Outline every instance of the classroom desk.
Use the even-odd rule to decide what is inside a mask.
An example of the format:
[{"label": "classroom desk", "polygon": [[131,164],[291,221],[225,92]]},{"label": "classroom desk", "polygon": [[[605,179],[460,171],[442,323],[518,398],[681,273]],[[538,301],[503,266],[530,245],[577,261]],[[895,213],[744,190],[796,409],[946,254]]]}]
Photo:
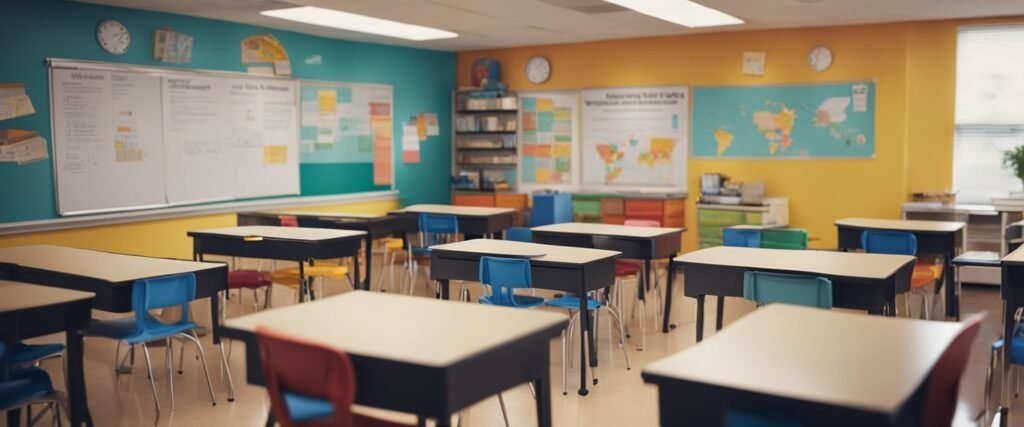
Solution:
[{"label": "classroom desk", "polygon": [[718,334],[693,347],[645,366],[642,373],[645,382],[657,384],[659,391],[660,425],[722,426],[729,411],[769,412],[796,417],[802,426],[918,426],[932,367],[962,329],[961,324],[871,316],[779,304],[761,308],[730,325]]},{"label": "classroom desk", "polygon": [[945,287],[945,316],[956,319],[960,319],[959,295],[955,286],[951,261],[959,252],[965,240],[966,223],[962,222],[857,218],[846,218],[835,221],[838,234],[838,249],[845,250],[861,249],[861,234],[866,230],[878,230],[899,231],[913,233],[917,238],[917,254],[937,254],[943,257],[944,273],[941,285]]},{"label": "classroom desk", "polygon": [[308,304],[276,308],[226,320],[225,336],[245,342],[248,382],[259,385],[264,381],[254,330],[259,325],[306,340],[338,347],[350,354],[356,374],[356,404],[415,414],[423,418],[434,418],[439,425],[448,425],[451,415],[481,400],[525,382],[535,384],[538,425],[551,426],[551,385],[549,376],[550,340],[559,335],[568,322],[566,316],[554,313],[459,303],[399,295],[364,292],[355,292],[330,297]]},{"label": "classroom desk", "polygon": [[[268,211],[264,212],[241,212],[237,214],[237,222],[239,226],[258,225],[275,226],[280,225],[280,215],[294,216],[299,219],[299,226],[308,227],[363,231],[367,233],[364,242],[364,252],[366,256],[366,270],[365,281],[362,285],[364,290],[369,290],[372,283],[373,261],[372,244],[374,240],[392,236],[400,231],[398,227],[398,217],[394,216],[365,214],[330,211]],[[407,247],[406,236],[402,234],[403,246]]]},{"label": "classroom desk", "polygon": [[[354,283],[360,283],[360,274],[358,256],[360,245],[366,233],[361,231],[271,226],[242,226],[206,230],[190,231],[186,234],[193,238],[193,250],[195,259],[202,261],[205,254],[298,261],[301,286],[309,286],[305,279],[304,263],[316,259],[329,259],[350,257],[354,259]],[[304,292],[299,291],[300,301]]]},{"label": "classroom desk", "polygon": [[[72,426],[93,425],[88,406],[83,363],[83,336],[77,332],[88,327],[91,317],[91,309],[94,293],[77,291],[10,281],[0,280],[0,332],[0,338],[9,348],[17,342],[27,339],[62,332],[66,333],[66,355],[68,395],[69,415]],[[17,425],[19,411],[8,411],[8,425]]]},{"label": "classroom desk", "polygon": [[[805,250],[788,250],[722,246],[698,250],[675,258],[672,263],[672,273],[679,266],[685,271],[686,283],[683,294],[697,299],[697,317],[696,336],[698,343],[703,339],[705,295],[724,297],[743,297],[743,276],[746,271],[761,271],[818,276],[831,279],[833,291],[833,303],[835,307],[866,310],[876,314],[884,313],[894,317],[896,294],[908,291],[912,274],[915,258],[911,256]],[[715,329],[722,329],[722,305],[719,304]]]},{"label": "classroom desk", "polygon": [[[560,223],[531,228],[533,242],[544,244],[613,250],[622,252],[622,258],[638,259],[643,261],[648,274],[644,275],[642,285],[638,287],[641,301],[645,299],[645,291],[649,286],[652,261],[663,258],[670,262],[672,257],[677,255],[681,247],[681,233],[686,232],[684,228],[645,227],[590,223]],[[670,326],[673,281],[669,274],[666,292],[663,322],[663,332],[667,333]]]},{"label": "classroom desk", "polygon": [[[588,292],[609,287],[615,283],[615,259],[621,254],[615,251],[547,245],[533,243],[486,239],[475,239],[453,243],[431,246],[431,279],[439,281],[443,300],[449,297],[449,280],[479,281],[479,261],[482,256],[529,258],[532,270],[532,287],[569,292],[580,296],[580,310],[585,314],[587,298],[583,298]],[[582,315],[580,323],[580,395],[587,395],[586,378],[587,345],[582,338],[586,331],[592,330],[590,316]],[[590,366],[597,366],[593,334],[586,334],[589,342]]]},{"label": "classroom desk", "polygon": [[400,217],[398,228],[404,233],[415,233],[419,231],[418,224],[419,214],[424,213],[456,216],[458,220],[459,232],[469,236],[491,236],[510,228],[513,224],[515,209],[482,207],[424,204],[407,206],[398,210],[391,211],[387,214]]},{"label": "classroom desk", "polygon": [[[1015,322],[1013,317],[1017,308],[1024,307],[1024,245],[1002,258],[1000,263],[1002,272],[1001,295],[1003,302],[1003,337],[1008,337],[1003,347],[1002,368],[1003,378],[1010,378],[1008,355],[1004,352],[1010,347],[1015,336],[1014,331]],[[1009,403],[1008,387],[1002,386],[1000,411],[1002,415],[1000,419],[1003,426],[1007,424]]]}]

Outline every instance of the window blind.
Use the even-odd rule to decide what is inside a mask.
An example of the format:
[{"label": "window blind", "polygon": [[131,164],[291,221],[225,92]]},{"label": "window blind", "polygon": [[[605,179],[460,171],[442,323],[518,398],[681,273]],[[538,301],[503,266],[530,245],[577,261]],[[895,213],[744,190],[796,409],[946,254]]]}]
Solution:
[{"label": "window blind", "polygon": [[970,203],[989,203],[993,196],[1004,196],[1022,189],[1021,181],[1002,166],[1002,152],[1024,144],[1024,25],[1006,26],[979,26],[961,27],[958,34],[955,118],[956,123],[954,144],[953,177],[959,201]]}]

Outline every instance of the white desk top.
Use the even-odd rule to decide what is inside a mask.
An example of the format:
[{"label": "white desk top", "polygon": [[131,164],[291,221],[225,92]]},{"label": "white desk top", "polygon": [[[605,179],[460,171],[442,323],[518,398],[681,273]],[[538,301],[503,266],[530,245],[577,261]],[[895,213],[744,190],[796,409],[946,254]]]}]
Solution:
[{"label": "white desk top", "polygon": [[45,306],[61,304],[93,298],[96,294],[89,292],[85,292],[19,282],[0,280],[0,313]]},{"label": "white desk top", "polygon": [[98,279],[115,283],[178,274],[188,273],[217,268],[224,268],[223,264],[146,257],[111,253],[51,245],[32,245],[4,248],[0,248],[0,263],[14,264],[24,267]]},{"label": "white desk top", "polygon": [[667,234],[680,233],[684,230],[680,228],[649,227],[617,225],[613,224],[583,223],[571,222],[573,223],[561,223],[542,226],[531,228],[535,231],[542,231],[579,234],[595,235],[619,237],[640,238],[653,238]]},{"label": "white desk top", "polygon": [[891,413],[905,402],[927,377],[937,360],[961,330],[962,324],[891,318],[776,304],[756,310],[691,348],[647,365],[643,371],[647,374],[827,404]]},{"label": "white desk top", "polygon": [[563,314],[534,310],[526,310],[371,292],[351,292],[308,303],[272,309],[226,320],[225,327],[254,332],[261,325],[295,337],[334,346],[348,353],[433,367],[443,367],[544,329],[567,323],[567,317]]},{"label": "white desk top", "polygon": [[346,212],[336,211],[319,211],[284,211],[262,212],[261,213],[302,217],[338,218],[346,218],[369,219],[381,217],[385,215]]},{"label": "white desk top", "polygon": [[476,207],[470,206],[438,205],[434,204],[419,204],[409,206],[393,212],[427,213],[430,214],[444,214],[468,216],[487,216],[510,213],[516,210],[509,208]]},{"label": "white desk top", "polygon": [[255,236],[275,239],[309,241],[317,241],[366,235],[363,231],[300,227],[262,226],[239,226],[223,228],[199,230],[195,230],[189,233],[213,234],[226,236],[245,237]]},{"label": "white desk top", "polygon": [[1019,264],[1024,264],[1024,246],[1021,246],[1001,259],[1001,263]]},{"label": "white desk top", "polygon": [[847,277],[882,279],[889,277],[904,265],[914,262],[915,258],[911,256],[901,255],[873,254],[854,252],[841,252],[806,250],[791,250],[719,246],[699,250],[676,257],[673,261],[756,269],[778,270]]},{"label": "white desk top", "polygon": [[838,226],[845,226],[869,229],[888,230],[905,231],[912,232],[916,231],[925,232],[955,232],[962,229],[967,225],[963,222],[949,221],[938,221],[916,220],[861,218],[843,218],[834,222]]},{"label": "white desk top", "polygon": [[596,249],[560,246],[514,241],[487,239],[474,239],[452,243],[432,246],[431,249],[476,253],[493,256],[528,257],[535,261],[571,264],[584,264],[594,261],[618,256],[621,252]]}]

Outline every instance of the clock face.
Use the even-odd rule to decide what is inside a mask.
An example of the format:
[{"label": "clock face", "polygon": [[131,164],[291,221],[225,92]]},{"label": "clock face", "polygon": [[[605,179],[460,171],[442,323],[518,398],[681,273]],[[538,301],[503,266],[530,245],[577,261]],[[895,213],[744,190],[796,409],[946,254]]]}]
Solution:
[{"label": "clock face", "polygon": [[534,56],[527,61],[526,68],[526,75],[529,81],[535,84],[539,84],[547,81],[550,76],[551,70],[550,62],[545,58],[541,56]]},{"label": "clock face", "polygon": [[125,53],[130,45],[131,41],[131,37],[129,32],[123,24],[114,20],[104,20],[98,25],[96,34],[98,42],[103,49],[110,53],[119,55]]},{"label": "clock face", "polygon": [[832,65],[833,59],[832,51],[827,47],[823,46],[819,46],[811,49],[808,55],[808,63],[813,70],[821,72],[827,70]]}]

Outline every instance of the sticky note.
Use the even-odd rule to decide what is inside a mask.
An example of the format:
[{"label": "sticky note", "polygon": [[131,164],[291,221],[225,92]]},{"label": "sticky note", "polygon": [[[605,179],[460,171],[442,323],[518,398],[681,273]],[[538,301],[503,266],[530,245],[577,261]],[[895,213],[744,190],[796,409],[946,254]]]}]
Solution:
[{"label": "sticky note", "polygon": [[318,93],[318,108],[320,113],[333,113],[337,111],[337,91],[333,90],[320,90]]},{"label": "sticky note", "polygon": [[551,112],[554,108],[552,100],[547,98],[537,98],[536,103],[537,105],[536,110],[544,112]]},{"label": "sticky note", "polygon": [[288,150],[286,145],[264,145],[263,150],[263,160],[264,164],[287,164],[287,154]]}]

